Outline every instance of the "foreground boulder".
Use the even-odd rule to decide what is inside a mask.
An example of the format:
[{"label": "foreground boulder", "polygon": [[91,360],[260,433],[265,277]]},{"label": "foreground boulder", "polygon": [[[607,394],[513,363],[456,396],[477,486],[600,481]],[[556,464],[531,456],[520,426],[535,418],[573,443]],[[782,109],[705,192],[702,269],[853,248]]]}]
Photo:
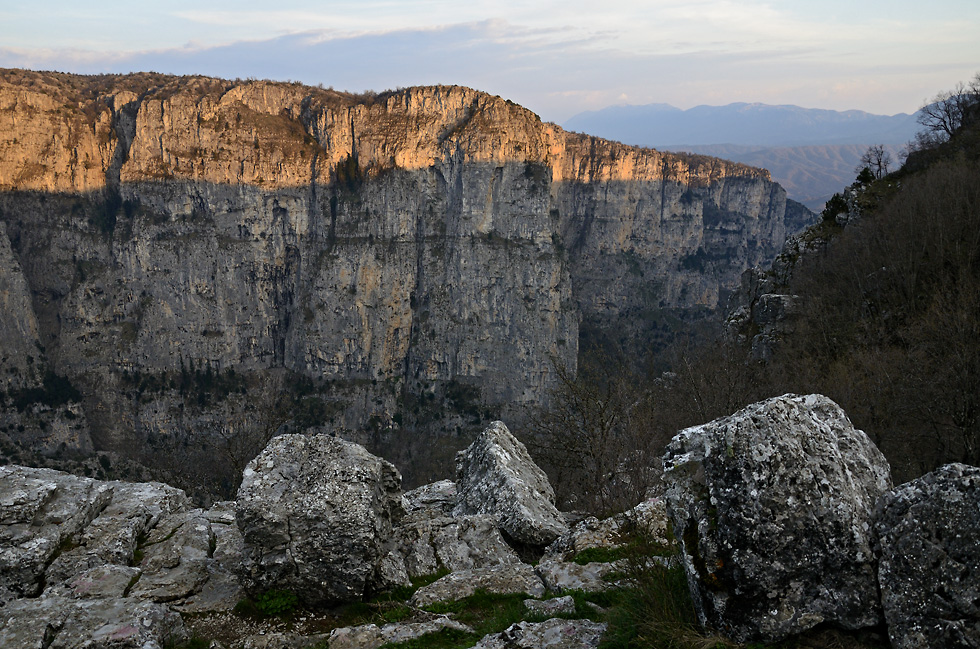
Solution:
[{"label": "foreground boulder", "polygon": [[381,590],[389,585],[381,576],[380,566],[393,525],[402,516],[400,474],[391,464],[367,452],[362,446],[326,435],[284,435],[276,438],[247,466],[237,499],[236,519],[244,538],[243,581],[246,588],[257,593],[272,589],[292,590],[307,604],[316,605],[358,600],[374,590]]},{"label": "foreground boulder", "polygon": [[680,432],[669,445],[664,459],[668,507],[700,621],[739,641],[756,640],[774,642],[828,621],[851,630],[878,624],[881,618],[872,542],[871,523],[876,500],[891,487],[890,470],[884,457],[863,432],[855,429],[839,406],[822,395],[786,395],[752,405],[734,415]]},{"label": "foreground boulder", "polygon": [[883,606],[892,646],[896,649],[962,647],[980,647],[980,468],[959,464],[952,464],[891,490],[881,499],[876,524],[880,547],[879,579]]},{"label": "foreground boulder", "polygon": [[495,421],[468,447],[456,457],[458,499],[454,514],[458,516],[470,514],[489,514],[508,538],[529,546],[546,546],[567,530],[566,522],[554,505],[555,495],[546,475],[531,459],[524,445],[512,435],[502,422]]}]

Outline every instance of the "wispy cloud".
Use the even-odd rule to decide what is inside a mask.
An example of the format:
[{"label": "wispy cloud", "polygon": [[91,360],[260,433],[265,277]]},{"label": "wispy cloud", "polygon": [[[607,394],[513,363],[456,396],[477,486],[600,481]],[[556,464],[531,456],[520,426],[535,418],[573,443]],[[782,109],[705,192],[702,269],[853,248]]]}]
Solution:
[{"label": "wispy cloud", "polygon": [[533,3],[433,0],[417,3],[370,0],[358,3],[296,3],[280,12],[251,8],[246,4],[233,10],[202,9],[186,0],[176,0],[165,18],[193,25],[178,44],[102,49],[94,46],[65,48],[21,45],[0,50],[0,66],[62,69],[84,73],[152,70],[182,74],[289,79],[356,91],[432,83],[455,83],[479,88],[520,102],[548,119],[560,121],[580,111],[617,103],[671,103],[682,108],[704,103],[754,101],[834,108],[859,108],[875,112],[910,112],[927,96],[975,73],[980,57],[980,39],[974,38],[978,25],[964,19],[954,28],[947,19],[902,20],[897,9],[885,22],[872,12],[864,16],[847,0],[825,0],[841,11],[801,13],[763,0],[661,0],[616,2],[612,8],[587,0],[543,0]]}]

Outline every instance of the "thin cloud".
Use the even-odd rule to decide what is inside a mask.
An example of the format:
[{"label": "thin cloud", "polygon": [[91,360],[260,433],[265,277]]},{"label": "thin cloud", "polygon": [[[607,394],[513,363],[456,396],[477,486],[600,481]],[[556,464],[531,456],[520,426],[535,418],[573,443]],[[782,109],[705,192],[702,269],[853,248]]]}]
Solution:
[{"label": "thin cloud", "polygon": [[[437,26],[391,28],[381,23],[366,31],[332,28],[308,29],[271,38],[240,40],[220,45],[189,45],[120,54],[74,49],[0,49],[0,65],[68,70],[85,73],[149,70],[179,74],[205,74],[227,78],[248,77],[293,80],[357,91],[439,83],[467,85],[515,100],[550,120],[561,121],[578,112],[624,102],[624,95],[634,104],[669,103],[683,108],[699,104],[747,101],[895,113],[914,111],[921,99],[975,73],[971,63],[933,62],[914,49],[900,56],[868,56],[868,44],[787,37],[770,41],[753,37],[752,43],[710,38],[685,40],[682,32],[649,48],[634,48],[601,21],[584,30],[581,20],[516,24],[499,18]],[[936,82],[940,72],[952,78]],[[672,3],[681,13],[684,5]],[[704,7],[720,6],[710,1]]]}]

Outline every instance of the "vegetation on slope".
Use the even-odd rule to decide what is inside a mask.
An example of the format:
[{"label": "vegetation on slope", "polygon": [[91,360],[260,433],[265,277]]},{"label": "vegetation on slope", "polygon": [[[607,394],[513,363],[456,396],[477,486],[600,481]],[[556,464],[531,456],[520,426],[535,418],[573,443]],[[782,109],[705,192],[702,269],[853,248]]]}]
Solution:
[{"label": "vegetation on slope", "polygon": [[782,331],[771,357],[761,360],[750,347],[759,325],[753,321],[740,342],[734,337],[720,337],[711,344],[676,344],[671,352],[648,359],[645,373],[629,369],[636,363],[610,357],[608,347],[599,355],[583,358],[579,377],[566,377],[551,407],[537,415],[532,443],[566,504],[603,512],[630,505],[657,478],[648,468],[677,430],[729,414],[757,400],[786,393],[824,393],[842,406],[856,426],[865,430],[889,458],[896,482],[906,481],[952,461],[980,465],[980,74],[972,85],[936,98],[952,106],[954,120],[935,118],[909,148],[904,166],[890,175],[861,170],[859,181],[829,205],[823,220],[804,235],[811,251],[793,258],[790,272],[769,277],[778,292],[795,296],[795,312]]}]

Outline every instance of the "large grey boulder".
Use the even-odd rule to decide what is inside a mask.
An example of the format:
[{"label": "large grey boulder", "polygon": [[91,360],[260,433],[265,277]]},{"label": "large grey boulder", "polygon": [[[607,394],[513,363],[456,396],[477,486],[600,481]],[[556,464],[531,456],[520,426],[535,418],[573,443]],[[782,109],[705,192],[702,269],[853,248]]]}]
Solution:
[{"label": "large grey boulder", "polygon": [[535,546],[546,546],[567,530],[566,522],[554,505],[555,495],[545,473],[534,463],[523,444],[513,436],[502,422],[495,421],[466,449],[456,455],[458,501],[454,515],[489,514],[508,537],[520,543]]},{"label": "large grey boulder", "polygon": [[980,647],[980,468],[959,464],[950,464],[888,492],[880,501],[876,521],[880,549],[879,576],[882,602],[892,646],[896,649],[963,647]]},{"label": "large grey boulder", "polygon": [[254,593],[272,589],[292,590],[307,604],[324,604],[359,600],[371,592],[388,587],[379,570],[393,526],[402,515],[400,475],[391,464],[367,452],[362,446],[326,435],[285,435],[275,438],[246,468],[237,499],[237,523],[243,535],[243,584]]},{"label": "large grey boulder", "polygon": [[890,470],[885,458],[864,433],[855,429],[839,406],[822,395],[786,395],[751,405],[736,414],[679,432],[668,446],[664,460],[668,507],[700,622],[739,641],[758,640],[774,642],[827,621],[849,629],[875,625],[881,620],[870,525],[877,499],[891,487]]}]

